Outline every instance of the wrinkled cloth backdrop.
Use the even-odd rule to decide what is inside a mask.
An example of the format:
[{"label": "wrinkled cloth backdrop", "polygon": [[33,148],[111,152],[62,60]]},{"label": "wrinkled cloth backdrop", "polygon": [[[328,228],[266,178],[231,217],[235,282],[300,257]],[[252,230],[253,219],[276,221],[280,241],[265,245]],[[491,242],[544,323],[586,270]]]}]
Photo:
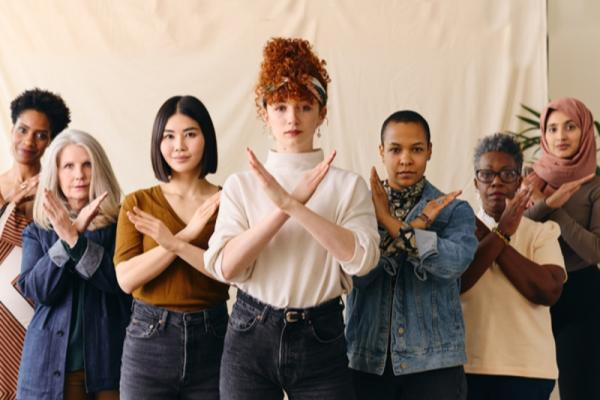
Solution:
[{"label": "wrinkled cloth backdrop", "polygon": [[[0,6],[0,172],[9,169],[12,163],[10,148],[10,101],[22,91],[36,86],[61,93],[73,113],[71,127],[88,131],[100,140],[126,193],[156,184],[150,162],[150,132],[156,111],[169,96],[187,94],[195,95],[205,103],[216,125],[220,159],[218,173],[208,179],[221,185],[232,172],[248,169],[244,149],[247,145],[264,161],[270,145],[264,124],[257,118],[253,90],[265,41],[274,36],[307,38],[327,63],[332,82],[329,87],[328,120],[315,144],[327,152],[338,150],[334,165],[358,172],[366,179],[373,164],[384,174],[377,148],[381,123],[393,110],[412,109],[424,114],[432,129],[433,155],[426,177],[444,191],[464,189],[464,197],[474,203],[472,152],[477,138],[507,129],[518,130],[519,102],[541,109],[547,100],[546,0],[412,0],[376,2],[339,0],[206,0],[202,1],[132,0],[81,1],[77,0],[3,0]],[[11,324],[27,327],[29,313],[11,309]],[[8,282],[2,282],[0,296],[13,289]],[[9,368],[0,358],[0,371]]]}]

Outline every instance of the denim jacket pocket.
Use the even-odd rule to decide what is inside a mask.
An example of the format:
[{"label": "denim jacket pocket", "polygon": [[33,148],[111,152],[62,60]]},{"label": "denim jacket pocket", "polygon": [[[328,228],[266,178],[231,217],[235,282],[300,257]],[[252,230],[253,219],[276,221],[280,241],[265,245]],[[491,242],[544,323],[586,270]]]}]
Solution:
[{"label": "denim jacket pocket", "polygon": [[249,308],[244,305],[240,305],[237,301],[233,306],[231,314],[229,318],[228,329],[232,329],[235,331],[243,333],[246,332],[250,332],[257,324],[259,320],[257,317],[258,313],[254,312]]},{"label": "denim jacket pocket", "polygon": [[142,339],[151,338],[157,332],[159,320],[155,317],[146,314],[142,312],[134,312],[131,318],[131,321],[126,330],[128,336]]},{"label": "denim jacket pocket", "polygon": [[334,342],[344,337],[344,322],[341,313],[336,313],[318,317],[311,320],[310,330],[315,339],[321,343],[326,344]]}]

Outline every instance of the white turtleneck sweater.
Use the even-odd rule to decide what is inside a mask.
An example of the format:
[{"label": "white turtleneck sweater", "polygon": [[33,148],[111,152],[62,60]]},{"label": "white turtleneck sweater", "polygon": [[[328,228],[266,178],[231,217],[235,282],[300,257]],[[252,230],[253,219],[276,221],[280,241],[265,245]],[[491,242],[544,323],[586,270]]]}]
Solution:
[{"label": "white turtleneck sweater", "polygon": [[[229,281],[236,284],[238,288],[263,302],[279,308],[303,308],[315,306],[352,290],[352,275],[364,275],[376,266],[379,256],[379,238],[374,208],[367,185],[358,174],[331,167],[306,206],[316,213],[353,233],[355,242],[355,253],[350,261],[343,262],[334,258],[294,218],[289,218],[251,266]],[[206,269],[219,279],[225,281],[222,271],[222,259],[223,249],[229,240],[260,222],[276,207],[261,187],[252,170],[235,174],[228,178],[223,188],[216,226],[204,258]],[[293,154],[270,151],[265,167],[287,192],[291,193],[304,175],[324,159],[322,149],[313,152]]]}]

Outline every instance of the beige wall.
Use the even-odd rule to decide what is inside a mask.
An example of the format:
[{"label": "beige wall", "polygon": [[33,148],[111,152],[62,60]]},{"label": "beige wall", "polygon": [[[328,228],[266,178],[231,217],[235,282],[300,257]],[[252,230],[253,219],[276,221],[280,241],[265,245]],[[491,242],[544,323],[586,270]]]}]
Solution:
[{"label": "beige wall", "polygon": [[600,0],[548,0],[549,63],[549,97],[553,99],[566,96],[576,98],[584,102],[592,112],[596,120],[600,120]]},{"label": "beige wall", "polygon": [[[583,101],[592,112],[596,120],[600,120],[600,1],[596,0],[548,0],[548,35],[549,59],[548,66],[549,74],[548,90],[550,99],[555,99],[561,97],[572,97]],[[557,389],[550,400],[559,400]]]}]

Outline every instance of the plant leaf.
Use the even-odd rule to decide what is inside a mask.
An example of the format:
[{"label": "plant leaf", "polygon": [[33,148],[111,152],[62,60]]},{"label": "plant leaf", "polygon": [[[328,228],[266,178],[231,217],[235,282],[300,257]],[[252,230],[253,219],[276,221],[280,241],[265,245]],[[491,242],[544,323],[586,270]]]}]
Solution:
[{"label": "plant leaf", "polygon": [[541,114],[537,111],[529,107],[524,105],[525,104],[520,104],[522,108],[523,108],[528,111],[532,114],[539,118]]},{"label": "plant leaf", "polygon": [[598,133],[600,134],[600,123],[598,121],[594,121],[594,124]]},{"label": "plant leaf", "polygon": [[535,120],[525,117],[521,116],[517,116],[519,119],[529,124],[535,126],[538,130],[540,127],[539,122]]}]

